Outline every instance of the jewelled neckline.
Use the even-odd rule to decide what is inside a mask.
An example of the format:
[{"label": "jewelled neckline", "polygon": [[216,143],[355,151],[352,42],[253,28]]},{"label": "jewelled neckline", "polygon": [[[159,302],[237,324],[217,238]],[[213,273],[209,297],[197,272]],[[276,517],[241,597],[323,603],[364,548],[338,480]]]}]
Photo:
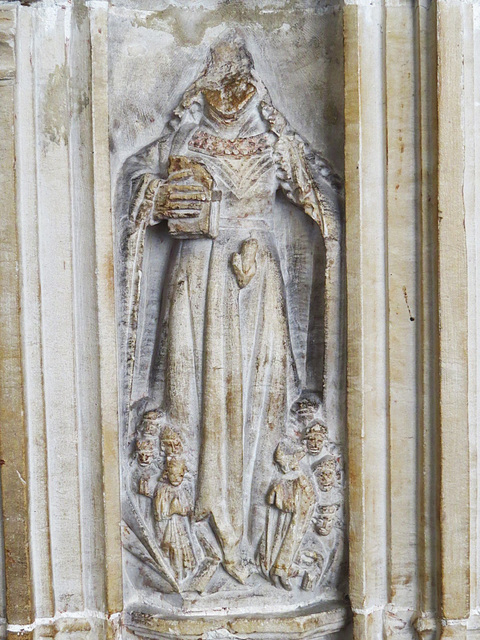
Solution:
[{"label": "jewelled neckline", "polygon": [[264,152],[268,147],[268,134],[264,133],[244,138],[238,138],[233,140],[219,137],[208,133],[204,131],[197,131],[189,142],[189,148],[207,153],[213,155],[238,157],[256,155]]}]

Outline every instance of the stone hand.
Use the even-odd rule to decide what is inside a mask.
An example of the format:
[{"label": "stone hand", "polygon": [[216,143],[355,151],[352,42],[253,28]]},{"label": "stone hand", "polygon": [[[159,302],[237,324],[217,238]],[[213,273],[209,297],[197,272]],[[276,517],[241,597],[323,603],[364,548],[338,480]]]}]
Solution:
[{"label": "stone hand", "polygon": [[239,287],[243,288],[249,284],[256,272],[256,257],[258,246],[256,239],[250,239],[245,241],[242,245],[240,253],[234,253],[231,258],[231,265]]},{"label": "stone hand", "polygon": [[159,187],[155,199],[155,203],[153,216],[155,220],[164,219],[193,218],[199,215],[204,204],[210,200],[209,194],[205,186],[196,182],[193,173],[190,169],[184,169],[170,174],[168,180]]}]

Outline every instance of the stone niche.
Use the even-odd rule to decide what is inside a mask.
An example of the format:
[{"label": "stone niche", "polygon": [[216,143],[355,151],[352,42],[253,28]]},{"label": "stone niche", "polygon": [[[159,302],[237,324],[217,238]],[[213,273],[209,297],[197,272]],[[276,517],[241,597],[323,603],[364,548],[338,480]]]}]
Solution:
[{"label": "stone niche", "polygon": [[464,640],[480,628],[479,360],[478,283],[480,247],[478,215],[480,4],[469,0],[0,0],[0,496],[0,638],[31,640],[198,640],[290,640],[353,637],[357,640]]},{"label": "stone niche", "polygon": [[343,99],[342,16],[339,4],[303,1],[266,12],[248,1],[244,6],[207,2],[189,9],[171,2],[160,8],[127,1],[117,2],[109,17],[109,110],[115,251],[115,290],[118,324],[121,494],[125,633],[158,638],[216,637],[219,628],[244,638],[317,637],[342,631],[348,623],[345,478],[343,250]]}]

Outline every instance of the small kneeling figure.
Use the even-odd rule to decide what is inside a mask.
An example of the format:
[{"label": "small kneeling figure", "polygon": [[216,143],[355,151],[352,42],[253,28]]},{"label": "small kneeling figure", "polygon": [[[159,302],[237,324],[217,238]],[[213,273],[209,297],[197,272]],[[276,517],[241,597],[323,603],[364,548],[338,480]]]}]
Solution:
[{"label": "small kneeling figure", "polygon": [[[189,527],[189,518],[192,512],[191,500],[187,490],[182,484],[187,470],[185,461],[181,458],[173,457],[167,459],[163,480],[159,482],[156,488],[153,501],[154,515],[159,546],[166,555],[177,578],[181,581],[187,576],[188,572],[195,568],[196,562],[192,546]],[[166,520],[166,526],[162,526]]]},{"label": "small kneeling figure", "polygon": [[290,578],[293,577],[292,566],[305,534],[311,522],[316,502],[315,492],[312,483],[303,472],[299,470],[299,462],[305,455],[305,449],[293,442],[287,440],[279,443],[274,454],[274,460],[282,474],[286,477],[271,487],[266,498],[270,506],[267,516],[265,531],[260,542],[258,554],[258,560],[264,574],[269,576],[274,584],[279,583],[284,589],[291,590]]}]

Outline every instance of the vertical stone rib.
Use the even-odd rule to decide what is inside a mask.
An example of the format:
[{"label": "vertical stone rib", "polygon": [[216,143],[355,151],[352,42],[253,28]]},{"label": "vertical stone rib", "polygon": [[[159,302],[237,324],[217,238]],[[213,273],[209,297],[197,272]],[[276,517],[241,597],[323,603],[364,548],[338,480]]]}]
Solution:
[{"label": "vertical stone rib", "polygon": [[35,617],[48,617],[54,615],[48,495],[47,451],[43,375],[39,257],[38,234],[37,195],[35,105],[35,86],[32,59],[33,38],[32,11],[25,7],[18,7],[17,65],[18,69],[16,118],[16,180],[19,187],[17,198],[21,255],[20,268],[22,287],[21,309],[22,314],[23,370],[25,390],[25,410],[28,438],[30,543]]},{"label": "vertical stone rib", "polygon": [[480,459],[480,358],[479,353],[480,345],[480,199],[478,174],[480,167],[480,5],[476,3],[472,5],[473,14],[472,35],[472,60],[469,76],[472,97],[470,119],[468,127],[474,134],[469,137],[470,151],[468,181],[473,191],[471,205],[466,217],[467,247],[469,258],[469,354],[471,354],[469,370],[469,397],[471,456],[471,496],[472,500],[471,581],[472,589],[471,616],[475,615],[475,625],[480,628],[480,485],[477,471]]},{"label": "vertical stone rib", "polygon": [[95,229],[93,187],[94,183],[91,89],[91,48],[89,10],[82,1],[74,0],[72,7],[69,62],[70,76],[70,101],[71,123],[69,146],[70,150],[73,253],[73,274],[76,359],[76,393],[79,440],[79,463],[83,584],[85,596],[85,609],[105,613],[105,562],[102,442],[102,426],[100,402],[100,369],[98,341],[98,324],[95,265]]},{"label": "vertical stone rib", "polygon": [[32,622],[32,603],[29,549],[27,444],[23,392],[22,357],[20,310],[19,248],[18,244],[15,169],[15,139],[14,134],[16,65],[15,54],[16,15],[18,7],[2,3],[0,7],[0,43],[1,47],[0,76],[0,279],[2,293],[0,311],[0,452],[6,591],[6,617],[9,624],[22,624]]},{"label": "vertical stone rib", "polygon": [[418,446],[418,411],[417,396],[418,374],[418,291],[417,274],[418,232],[417,143],[418,120],[416,87],[415,8],[410,0],[386,1],[386,61],[387,207],[388,320],[389,416],[389,605],[385,617],[386,637],[412,637],[411,622],[417,608],[418,578],[417,538],[418,524],[417,484]]},{"label": "vertical stone rib", "polygon": [[383,41],[384,13],[382,3],[376,2],[365,6],[347,3],[344,10],[345,53],[346,185],[346,229],[348,336],[348,408],[350,532],[350,593],[354,614],[355,639],[381,637],[383,612],[387,597],[386,552],[387,418],[386,303],[385,242],[385,180],[384,45]]},{"label": "vertical stone rib", "polygon": [[419,264],[419,321],[420,325],[419,344],[419,456],[417,472],[419,487],[419,528],[418,532],[419,576],[419,617],[415,625],[423,638],[436,638],[438,623],[438,589],[437,570],[439,558],[438,553],[438,472],[437,465],[438,443],[438,368],[437,231],[437,140],[436,71],[437,63],[436,40],[436,3],[428,1],[417,3],[417,89],[419,116],[419,170],[417,174],[419,189],[419,227],[418,232],[420,245]]},{"label": "vertical stone rib", "polygon": [[438,180],[439,304],[440,420],[440,514],[441,536],[441,612],[444,619],[443,637],[463,637],[470,606],[469,501],[469,469],[467,325],[468,321],[467,278],[464,183],[466,138],[471,134],[465,128],[465,39],[465,23],[472,20],[472,4],[438,0],[438,6]]},{"label": "vertical stone rib", "polygon": [[75,364],[75,347],[72,246],[71,174],[69,150],[70,118],[68,61],[71,11],[71,6],[42,5],[33,8],[35,43],[33,59],[37,96],[36,107],[39,249],[45,402],[47,434],[50,526],[52,550],[52,564],[55,610],[59,612],[76,612],[84,609],[80,520],[80,492]]},{"label": "vertical stone rib", "polygon": [[103,436],[103,456],[104,478],[106,572],[107,609],[110,614],[121,612],[123,605],[123,597],[120,528],[120,500],[117,359],[114,283],[114,261],[110,180],[108,102],[108,1],[89,1],[91,43],[92,49],[92,109],[94,164],[94,201],[99,337],[100,359],[100,389]]}]

